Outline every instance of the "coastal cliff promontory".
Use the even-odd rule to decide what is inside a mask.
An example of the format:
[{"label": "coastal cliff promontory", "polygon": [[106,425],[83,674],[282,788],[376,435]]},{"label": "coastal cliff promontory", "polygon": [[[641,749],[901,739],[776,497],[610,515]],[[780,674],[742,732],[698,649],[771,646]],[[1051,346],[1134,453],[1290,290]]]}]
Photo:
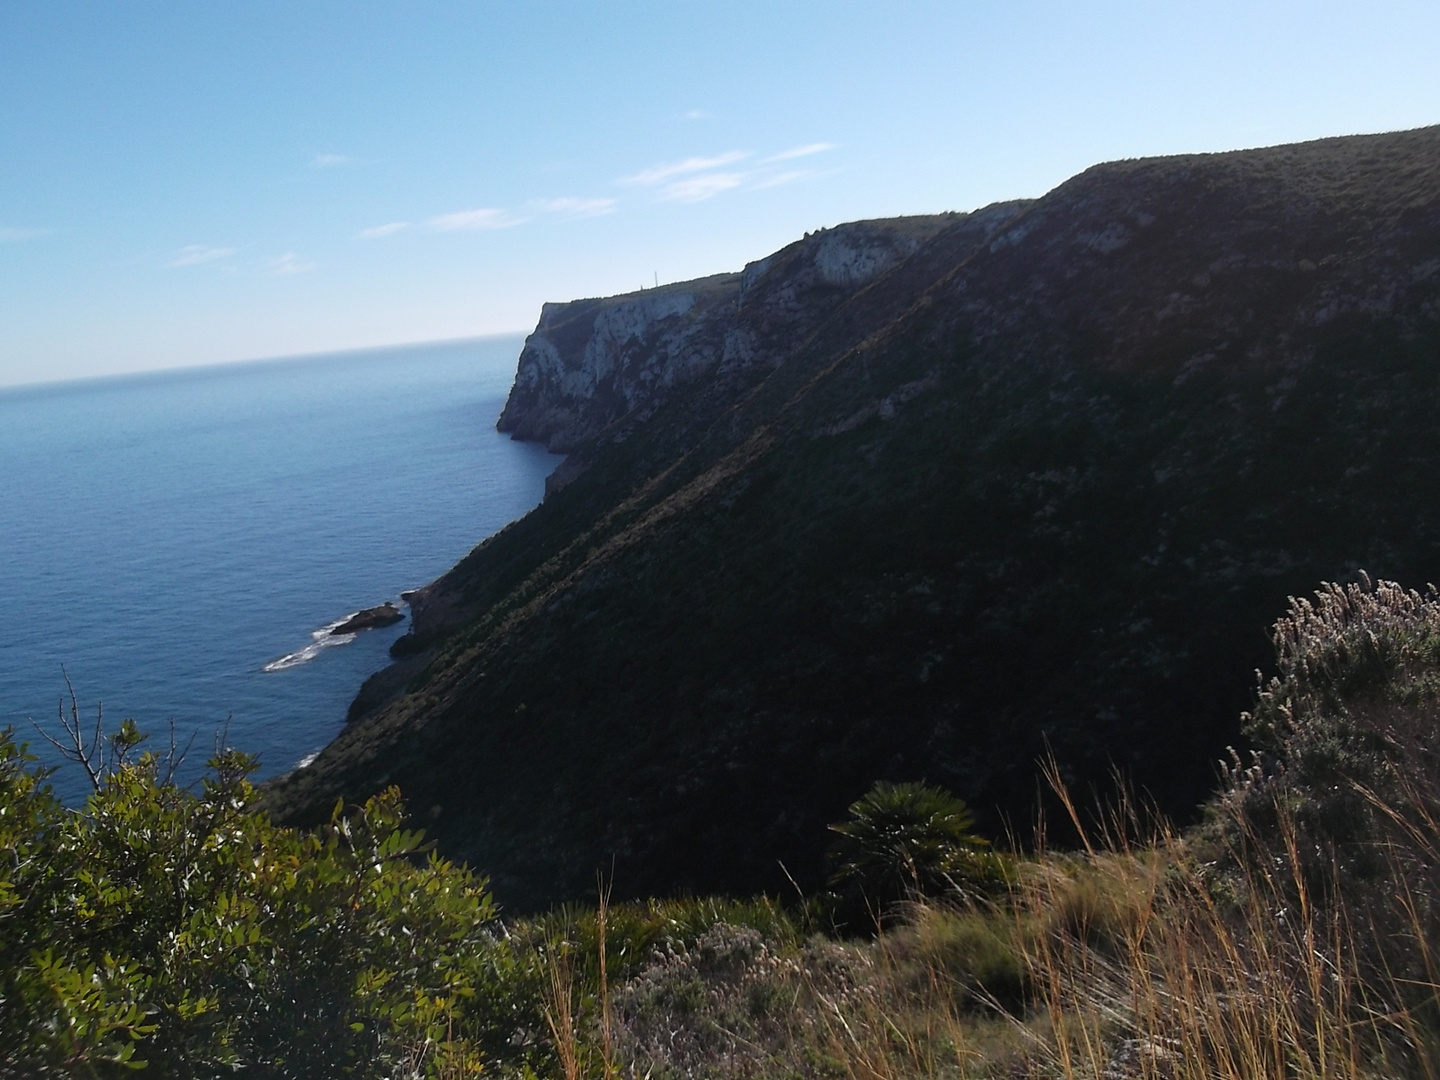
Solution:
[{"label": "coastal cliff promontory", "polygon": [[[704,380],[713,391],[743,384],[753,369],[777,367],[840,303],[907,258],[961,214],[849,223],[821,231],[745,267],[743,271],[606,299],[544,305],[539,323],[520,353],[515,382],[497,427],[517,438],[543,441],[555,452],[579,448],[617,422],[642,423],[674,392]],[[968,231],[983,235],[1025,207],[1014,202],[964,217]]]},{"label": "coastal cliff promontory", "polygon": [[1410,582],[1440,579],[1440,177],[1440,128],[1248,151],[1119,162],[1093,167],[1042,197],[969,212],[821,229],[738,272],[617,297],[548,305],[522,353],[501,428],[570,453],[543,505],[489,540],[412,601],[413,627],[396,645],[397,665],[367,684],[346,731],[312,763],[271,786],[271,808],[289,821],[316,820],[334,804],[397,782],[446,851],[490,872],[500,897],[521,907],[584,894],[611,861],[621,894],[774,889],[820,881],[826,825],[875,780],[930,780],[965,796],[989,830],[1032,809],[1038,756],[1052,752],[1070,782],[1103,785],[1116,769],[1177,814],[1203,797],[1270,646],[1258,630],[1317,582],[1371,573]]}]

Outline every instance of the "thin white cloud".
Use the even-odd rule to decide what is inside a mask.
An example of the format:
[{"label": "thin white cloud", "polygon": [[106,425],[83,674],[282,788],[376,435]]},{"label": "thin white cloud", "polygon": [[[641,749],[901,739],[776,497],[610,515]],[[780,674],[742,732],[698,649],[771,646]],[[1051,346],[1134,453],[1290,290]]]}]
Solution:
[{"label": "thin white cloud", "polygon": [[715,114],[699,109],[693,109],[688,111],[684,114],[684,118],[689,121],[697,121],[713,119]]},{"label": "thin white cloud", "polygon": [[295,252],[288,252],[270,261],[271,273],[278,276],[286,276],[308,272],[315,269],[316,263],[304,261]]},{"label": "thin white cloud", "polygon": [[427,220],[426,227],[434,231],[476,231],[504,229],[522,224],[528,219],[497,208],[481,208],[434,216]]},{"label": "thin white cloud", "polygon": [[0,243],[17,243],[37,238],[47,234],[52,230],[41,228],[9,227],[0,227]]},{"label": "thin white cloud", "polygon": [[781,169],[774,167],[779,163],[812,156],[833,149],[836,145],[825,141],[799,145],[753,162],[747,168],[724,170],[725,166],[752,159],[753,152],[735,150],[709,157],[693,157],[652,167],[621,179],[617,183],[657,188],[656,197],[666,202],[699,203],[731,190],[760,190],[823,177],[827,172],[805,169]]},{"label": "thin white cloud", "polygon": [[661,197],[668,201],[693,203],[706,200],[725,191],[741,186],[747,178],[746,173],[709,173],[668,184],[661,192]]},{"label": "thin white cloud", "polygon": [[826,142],[816,142],[795,147],[773,155],[765,159],[767,163],[791,160],[827,151],[835,148],[835,144]]},{"label": "thin white cloud", "polygon": [[711,157],[691,157],[678,162],[661,164],[620,179],[619,183],[629,185],[654,186],[687,174],[707,171],[737,162],[752,156],[752,152],[735,150]]},{"label": "thin white cloud", "polygon": [[823,176],[828,173],[814,170],[791,170],[762,178],[750,186],[756,190],[776,187]]},{"label": "thin white cloud", "polygon": [[357,235],[357,239],[375,239],[389,236],[409,228],[409,222],[397,221],[362,229]]},{"label": "thin white cloud", "polygon": [[199,265],[226,258],[235,254],[237,249],[218,247],[209,247],[202,245],[188,245],[181,249],[168,261],[164,265],[171,268]]},{"label": "thin white cloud", "polygon": [[551,199],[537,200],[531,203],[536,209],[568,218],[581,218],[599,216],[615,212],[617,200],[609,198],[560,197]]},{"label": "thin white cloud", "polygon": [[331,153],[321,153],[315,155],[310,162],[310,167],[318,169],[340,167],[355,164],[355,159],[346,155]]}]

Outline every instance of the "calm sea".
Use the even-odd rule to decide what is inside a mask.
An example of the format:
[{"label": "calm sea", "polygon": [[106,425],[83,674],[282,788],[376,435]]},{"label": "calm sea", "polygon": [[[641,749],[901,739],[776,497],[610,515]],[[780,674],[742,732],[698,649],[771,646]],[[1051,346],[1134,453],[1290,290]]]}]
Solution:
[{"label": "calm sea", "polygon": [[[0,391],[0,727],[11,724],[38,749],[30,718],[53,727],[67,673],[88,720],[102,701],[107,721],[131,716],[160,737],[173,721],[182,739],[198,733],[192,756],[203,760],[228,722],[230,744],[261,756],[263,776],[290,768],[334,737],[362,680],[387,662],[387,649],[406,624],[339,639],[323,633],[341,618],[436,578],[481,540],[536,505],[557,457],[494,432],[522,340],[514,337]],[[56,788],[72,800],[85,790],[75,769],[55,777]]]}]

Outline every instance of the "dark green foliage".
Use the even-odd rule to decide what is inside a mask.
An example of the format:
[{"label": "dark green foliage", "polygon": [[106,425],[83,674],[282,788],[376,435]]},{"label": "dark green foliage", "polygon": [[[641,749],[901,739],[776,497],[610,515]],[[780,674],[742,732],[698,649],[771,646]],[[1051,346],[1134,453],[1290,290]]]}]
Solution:
[{"label": "dark green foliage", "polygon": [[129,756],[141,738],[131,724],[111,744],[118,753],[83,810],[64,811],[8,730],[0,739],[0,1076],[103,1076],[144,1065],[153,1076],[363,1077],[437,1072],[460,1076],[484,1057],[523,1061],[525,1034],[539,1031],[535,976],[493,931],[496,913],[483,879],[426,851],[420,833],[406,829],[399,794],[394,788],[308,832],[279,827],[254,810],[255,791],[246,778],[254,762],[233,750],[216,754],[198,793],[165,780],[155,755]]},{"label": "dark green foliage", "polygon": [[1368,566],[1391,578],[1440,581],[1440,304],[1440,129],[1264,151],[1123,163],[1092,170],[1006,217],[959,216],[885,276],[799,304],[804,259],[779,259],[730,310],[737,341],[759,341],[753,363],[702,370],[684,318],[637,363],[694,354],[696,379],[653,395],[566,460],[573,480],[435,584],[410,665],[373,684],[369,708],[311,767],[275,783],[273,806],[289,822],[323,822],[336,795],[401,784],[449,854],[484,861],[503,900],[531,910],[589,894],[596,868],[615,866],[618,896],[790,890],[780,865],[809,891],[824,883],[826,828],[877,775],[925,777],[964,797],[991,835],[1034,812],[1037,760],[1050,748],[1077,794],[1123,774],[1170,816],[1190,816],[1213,789],[1215,759],[1236,743],[1249,675],[1270,657],[1262,628],[1292,595]]},{"label": "dark green foliage", "polygon": [[830,827],[837,836],[830,851],[834,868],[830,882],[842,889],[858,889],[871,903],[883,905],[906,897],[935,896],[947,891],[959,892],[970,882],[998,875],[998,869],[987,855],[988,842],[973,832],[974,816],[963,801],[936,787],[920,783],[891,783],[880,780],[861,798],[850,805],[848,820]]},{"label": "dark green foliage", "polygon": [[[650,960],[656,948],[690,947],[718,923],[753,929],[772,942],[795,946],[803,937],[802,928],[813,922],[823,926],[823,919],[809,917],[814,903],[796,916],[768,897],[742,900],[720,897],[683,897],[616,904],[607,907],[605,925],[608,977],[617,981],[628,977]],[[599,934],[595,907],[569,903],[537,917],[520,920],[510,927],[511,936],[534,949],[566,948],[580,966],[575,972],[590,992],[598,989]]]}]

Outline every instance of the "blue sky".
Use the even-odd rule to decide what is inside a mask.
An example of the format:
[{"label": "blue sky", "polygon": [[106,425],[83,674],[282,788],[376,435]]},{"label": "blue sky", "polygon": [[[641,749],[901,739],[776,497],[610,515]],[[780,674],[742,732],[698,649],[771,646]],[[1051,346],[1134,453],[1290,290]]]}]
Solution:
[{"label": "blue sky", "polygon": [[1036,195],[1102,159],[1241,147],[1440,123],[1440,3],[1368,3],[874,2],[471,3],[250,1],[243,4],[0,0],[0,385],[529,329],[542,304],[738,268],[816,227],[859,218],[973,208],[1001,198]]}]

